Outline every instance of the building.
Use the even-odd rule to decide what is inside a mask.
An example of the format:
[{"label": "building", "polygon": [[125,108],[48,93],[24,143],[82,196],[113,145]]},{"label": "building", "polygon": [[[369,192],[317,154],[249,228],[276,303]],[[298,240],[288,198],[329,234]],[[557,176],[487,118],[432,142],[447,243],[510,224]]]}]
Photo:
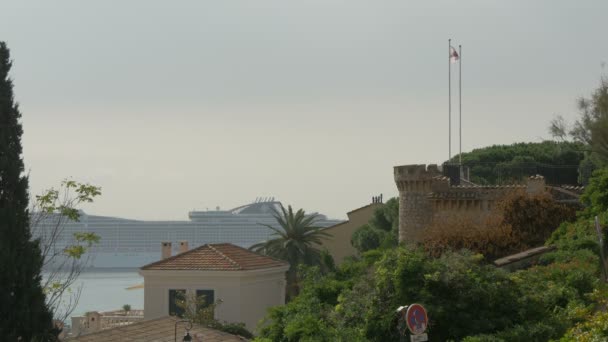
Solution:
[{"label": "building", "polygon": [[192,298],[204,295],[207,303],[221,303],[215,308],[214,317],[219,320],[235,323],[243,322],[248,329],[253,331],[259,322],[266,314],[268,308],[285,304],[286,272],[289,268],[289,263],[255,253],[241,247],[229,243],[207,244],[188,250],[188,242],[181,241],[179,254],[171,256],[171,243],[165,242],[162,246],[162,260],[141,267],[139,274],[144,277],[144,320],[154,319],[173,314],[181,314],[181,310],[175,303],[181,297]]},{"label": "building", "polygon": [[394,167],[394,179],[399,191],[399,242],[420,242],[425,230],[433,221],[449,220],[456,217],[477,223],[483,222],[492,211],[496,203],[515,191],[519,191],[531,194],[549,193],[557,202],[568,203],[578,203],[578,197],[584,188],[576,186],[569,186],[547,185],[543,176],[533,176],[526,179],[525,184],[519,184],[496,186],[479,186],[466,181],[464,185],[452,185],[450,178],[444,176],[436,165],[407,165]]},{"label": "building", "polygon": [[177,335],[177,341],[182,341],[186,332],[186,328],[191,328],[187,331],[193,342],[218,342],[222,341],[231,342],[238,342],[247,341],[245,338],[208,328],[193,323],[191,327],[185,322],[180,322],[176,317],[163,317],[152,320],[143,321],[128,325],[116,327],[68,339],[68,341],[81,342],[119,342],[123,341],[136,342],[174,342]]},{"label": "building", "polygon": [[95,311],[89,312],[82,316],[71,316],[71,336],[78,336],[103,330],[127,325],[142,321],[144,317],[143,310],[132,310],[128,311],[120,310],[114,310],[116,311],[100,312]]},{"label": "building", "polygon": [[375,197],[373,203],[351,211],[347,213],[348,220],[323,229],[322,231],[329,234],[331,236],[323,238],[321,249],[326,249],[332,256],[336,265],[340,265],[346,257],[357,255],[357,250],[352,246],[351,241],[352,234],[359,228],[364,225],[367,224],[372,217],[375,210],[382,205],[381,201]]},{"label": "building", "polygon": [[[274,232],[265,225],[280,228],[273,215],[283,204],[269,197],[268,199],[258,199],[252,203],[228,210],[223,210],[193,211],[189,213],[189,220],[177,221],[147,221],[92,215],[82,213],[78,222],[69,221],[62,225],[56,244],[59,249],[74,244],[74,232],[94,232],[101,240],[90,249],[91,266],[102,268],[136,268],[159,259],[158,246],[163,241],[189,241],[191,247],[197,247],[203,244],[228,242],[245,248],[262,241],[268,240]],[[44,219],[34,232],[40,235],[53,228],[59,218],[51,216]],[[330,219],[318,213],[316,224],[322,227],[331,226],[342,221]]]}]

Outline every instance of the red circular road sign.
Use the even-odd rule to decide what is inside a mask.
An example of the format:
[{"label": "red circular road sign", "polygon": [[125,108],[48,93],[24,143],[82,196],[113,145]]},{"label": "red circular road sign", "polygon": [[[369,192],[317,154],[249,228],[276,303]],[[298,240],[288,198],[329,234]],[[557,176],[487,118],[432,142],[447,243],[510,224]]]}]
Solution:
[{"label": "red circular road sign", "polygon": [[422,305],[418,304],[413,304],[408,307],[406,315],[406,319],[407,325],[412,334],[416,335],[424,333],[428,325],[428,319],[426,311]]}]

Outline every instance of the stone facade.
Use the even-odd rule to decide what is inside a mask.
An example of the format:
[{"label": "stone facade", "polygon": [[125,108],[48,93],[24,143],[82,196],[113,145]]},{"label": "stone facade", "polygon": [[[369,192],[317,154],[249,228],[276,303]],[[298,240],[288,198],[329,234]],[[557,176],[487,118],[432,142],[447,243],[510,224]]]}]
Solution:
[{"label": "stone facade", "polygon": [[457,217],[468,221],[479,223],[483,222],[494,208],[495,204],[509,194],[515,191],[524,191],[529,194],[539,194],[547,191],[555,197],[558,193],[563,201],[577,201],[582,188],[546,186],[543,176],[533,176],[528,178],[525,184],[501,186],[451,185],[449,178],[443,176],[436,164],[427,165],[407,165],[394,167],[394,177],[399,193],[399,242],[414,243],[421,241],[425,229],[435,220],[443,220]]}]

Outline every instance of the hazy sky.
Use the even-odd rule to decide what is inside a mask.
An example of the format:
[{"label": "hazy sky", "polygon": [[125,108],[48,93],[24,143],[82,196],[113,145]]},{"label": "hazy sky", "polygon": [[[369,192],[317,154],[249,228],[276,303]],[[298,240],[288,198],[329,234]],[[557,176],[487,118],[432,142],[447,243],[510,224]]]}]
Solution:
[{"label": "hazy sky", "polygon": [[33,194],[56,185],[66,176],[102,186],[104,196],[84,209],[90,213],[145,219],[187,219],[187,212],[194,209],[230,208],[253,200],[258,196],[274,196],[285,203],[342,219],[346,212],[369,203],[372,194],[397,195],[392,175],[393,165],[443,162],[447,157],[447,38],[463,46],[463,149],[548,138],[547,125],[556,113],[575,119],[575,100],[596,88],[608,53],[606,17],[608,1],[494,1],[264,0],[202,1],[0,1],[0,39],[8,43],[14,62],[12,73],[24,123],[24,156]]}]

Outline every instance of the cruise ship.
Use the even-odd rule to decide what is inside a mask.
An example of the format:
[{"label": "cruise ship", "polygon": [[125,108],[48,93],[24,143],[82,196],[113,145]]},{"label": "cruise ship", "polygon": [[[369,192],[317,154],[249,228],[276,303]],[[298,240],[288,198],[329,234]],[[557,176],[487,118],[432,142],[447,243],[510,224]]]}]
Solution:
[{"label": "cruise ship", "polygon": [[[101,240],[90,249],[90,268],[136,268],[160,259],[161,242],[168,241],[173,243],[173,254],[177,253],[178,241],[186,240],[191,248],[208,243],[228,242],[247,248],[256,243],[272,238],[273,231],[264,225],[268,225],[278,228],[278,224],[273,216],[274,210],[280,210],[282,204],[272,198],[258,199],[252,203],[229,210],[219,210],[195,211],[189,212],[189,221],[146,221],[104,216],[91,215],[81,212],[79,221],[65,224],[56,246],[62,248],[71,244],[74,232],[92,232],[99,236]],[[342,222],[342,220],[329,219],[324,215],[316,213],[318,219],[315,224],[320,227],[327,227]]]}]

